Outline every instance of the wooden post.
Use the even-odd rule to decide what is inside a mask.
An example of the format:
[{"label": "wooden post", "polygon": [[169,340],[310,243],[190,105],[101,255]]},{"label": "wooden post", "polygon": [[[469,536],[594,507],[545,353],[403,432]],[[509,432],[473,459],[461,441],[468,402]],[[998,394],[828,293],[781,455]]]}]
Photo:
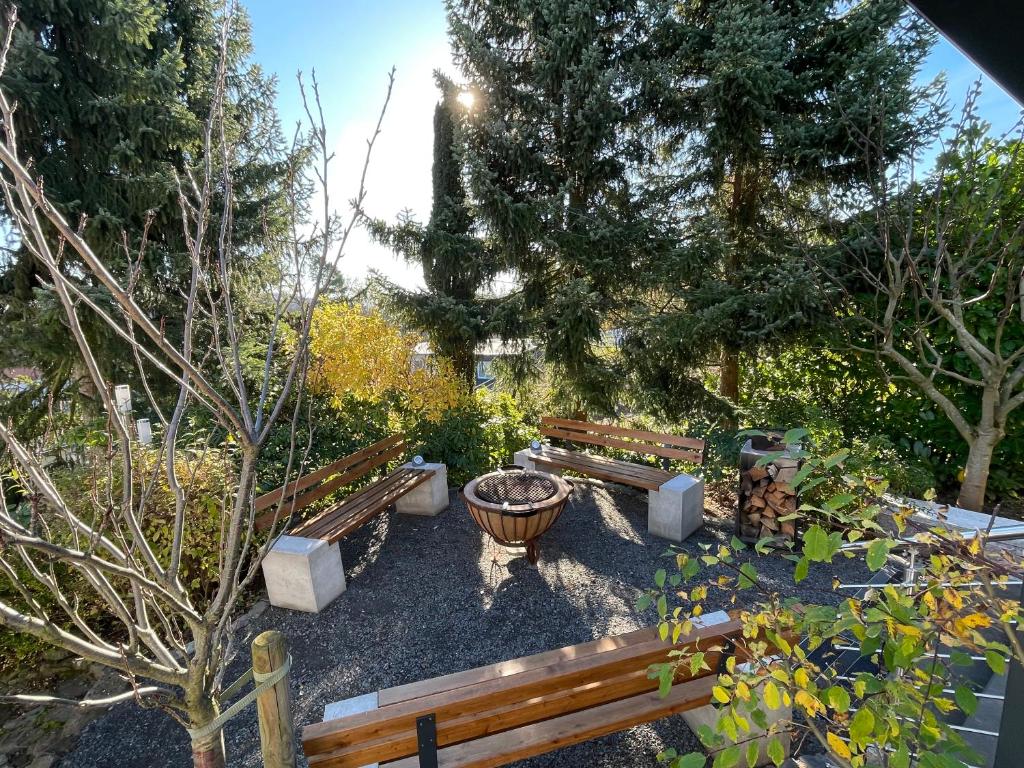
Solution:
[{"label": "wooden post", "polygon": [[[286,674],[280,681],[257,697],[257,710],[263,762],[264,768],[295,768],[296,760],[289,680]],[[283,633],[271,629],[254,638],[251,646],[253,670],[259,674],[268,674],[283,666],[287,658],[286,642]]]}]

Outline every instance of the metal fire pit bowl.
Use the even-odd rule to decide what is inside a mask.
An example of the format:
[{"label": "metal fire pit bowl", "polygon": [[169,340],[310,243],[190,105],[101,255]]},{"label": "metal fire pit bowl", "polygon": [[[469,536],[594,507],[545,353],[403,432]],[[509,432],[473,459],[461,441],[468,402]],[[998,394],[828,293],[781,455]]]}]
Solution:
[{"label": "metal fire pit bowl", "polygon": [[513,465],[474,479],[463,488],[462,498],[478,526],[500,544],[506,546],[525,546],[528,561],[537,564],[539,553],[537,539],[551,527],[561,514],[572,491],[572,486],[558,476]]}]

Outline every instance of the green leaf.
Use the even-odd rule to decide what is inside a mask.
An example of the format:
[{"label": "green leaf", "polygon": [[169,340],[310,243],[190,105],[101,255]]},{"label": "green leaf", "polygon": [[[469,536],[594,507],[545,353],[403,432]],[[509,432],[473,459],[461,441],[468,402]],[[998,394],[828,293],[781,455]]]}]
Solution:
[{"label": "green leaf", "polygon": [[954,693],[956,702],[958,706],[966,715],[971,716],[976,710],[978,701],[976,696],[970,688],[962,684],[956,686]]},{"label": "green leaf", "polygon": [[650,595],[645,593],[639,596],[637,600],[636,605],[637,610],[641,612],[647,610],[651,606],[653,601]]},{"label": "green leaf", "polygon": [[803,552],[810,560],[818,562],[823,562],[829,559],[829,546],[828,535],[821,526],[814,524],[805,532],[803,539]]},{"label": "green leaf", "polygon": [[959,650],[953,650],[950,654],[950,660],[953,665],[966,667],[972,665],[973,661],[969,653]]},{"label": "green leaf", "polygon": [[875,719],[871,711],[866,707],[861,707],[854,716],[851,722],[849,731],[851,738],[855,740],[861,744],[865,744],[871,737],[874,729]]},{"label": "green leaf", "polygon": [[751,563],[747,562],[740,567],[741,576],[738,580],[737,588],[742,590],[750,587],[757,583],[758,577],[757,571]]},{"label": "green leaf", "polygon": [[664,588],[665,583],[667,575],[665,569],[660,569],[656,571],[654,579],[656,584],[659,588]]},{"label": "green leaf", "polygon": [[801,440],[805,437],[809,435],[809,431],[804,428],[793,428],[786,432],[783,437],[783,443],[788,446]]},{"label": "green leaf", "polygon": [[691,752],[681,757],[677,762],[678,768],[703,768],[706,764],[706,757],[704,754],[696,752]]},{"label": "green leaf", "polygon": [[845,688],[841,686],[833,686],[828,689],[828,700],[833,709],[839,712],[843,713],[847,712],[850,706],[850,698],[849,694]]},{"label": "green leaf", "polygon": [[882,568],[886,563],[892,542],[884,539],[877,539],[869,545],[867,553],[866,561],[869,568],[872,572],[876,572]]},{"label": "green leaf", "polygon": [[797,488],[810,476],[814,469],[813,465],[808,463],[801,467],[789,483],[793,488]]},{"label": "green leaf", "polygon": [[824,468],[832,468],[844,462],[849,455],[850,452],[846,449],[842,449],[824,459],[823,464]]},{"label": "green leaf", "polygon": [[781,742],[777,737],[773,737],[768,743],[767,750],[767,754],[775,766],[781,766],[785,759],[785,750]]},{"label": "green leaf", "polygon": [[709,748],[714,748],[723,738],[718,734],[707,724],[701,724],[698,728],[698,732],[697,734],[702,744]]},{"label": "green leaf", "polygon": [[806,557],[802,557],[797,563],[794,572],[794,581],[798,583],[805,579],[808,576],[810,560]]},{"label": "green leaf", "polygon": [[746,760],[748,768],[754,768],[758,760],[760,750],[759,745],[759,741],[755,739],[749,742],[747,749]]},{"label": "green leaf", "polygon": [[733,745],[725,749],[718,753],[713,762],[713,768],[733,768],[739,762],[740,754],[740,746]]},{"label": "green leaf", "polygon": [[797,566],[793,572],[793,581],[799,584],[807,578],[807,572],[811,566],[811,561],[805,557],[801,557],[797,562]]},{"label": "green leaf", "polygon": [[995,674],[1002,675],[1006,673],[1006,664],[1004,656],[1001,652],[994,650],[989,650],[984,653],[988,665]]},{"label": "green leaf", "polygon": [[840,510],[855,500],[855,496],[849,493],[837,494],[824,503],[829,508],[836,511]]},{"label": "green leaf", "polygon": [[901,743],[895,752],[891,753],[889,760],[889,764],[890,768],[909,768],[910,764],[910,756],[908,747],[905,743]]},{"label": "green leaf", "polygon": [[667,696],[671,690],[674,676],[674,670],[672,665],[666,664],[661,668],[659,676],[659,695],[663,698]]}]

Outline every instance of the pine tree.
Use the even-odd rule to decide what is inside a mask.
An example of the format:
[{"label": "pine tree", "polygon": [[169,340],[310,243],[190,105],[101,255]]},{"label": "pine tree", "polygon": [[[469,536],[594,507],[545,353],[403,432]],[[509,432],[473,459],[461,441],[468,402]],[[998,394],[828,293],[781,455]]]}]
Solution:
[{"label": "pine tree", "polygon": [[429,223],[424,227],[404,214],[396,227],[377,220],[370,223],[371,232],[378,241],[390,247],[407,260],[421,265],[427,291],[407,291],[393,285],[387,286],[391,302],[413,327],[427,331],[434,353],[448,359],[461,380],[470,388],[475,384],[475,349],[479,343],[489,338],[494,328],[493,318],[498,301],[481,295],[501,268],[501,262],[478,234],[464,184],[459,143],[459,115],[466,110],[458,103],[458,89],[449,79],[437,72],[436,77],[441,94],[433,119],[434,138],[432,175],[433,201]]},{"label": "pine tree", "polygon": [[[71,222],[86,216],[85,237],[116,275],[124,277],[130,260],[142,259],[136,292],[173,339],[179,328],[190,266],[184,245],[177,182],[187,183],[187,171],[202,161],[201,150],[217,61],[218,4],[207,0],[175,0],[159,4],[143,0],[83,0],[71,4],[26,0],[18,3],[18,20],[3,84],[18,101],[17,124],[22,146],[51,195]],[[234,159],[234,238],[253,269],[269,256],[256,245],[281,225],[282,184],[288,165],[273,107],[274,84],[248,61],[251,49],[247,18],[235,15],[230,38],[228,128],[238,153]],[[32,366],[43,371],[46,392],[63,396],[79,395],[77,353],[31,256],[17,246],[0,259],[0,297],[2,333],[0,365]],[[114,380],[132,381],[133,359],[121,341],[103,324],[95,321],[89,329],[103,355],[99,362]],[[246,260],[238,258],[238,299],[245,300]],[[141,232],[148,233],[143,250]]]},{"label": "pine tree", "polygon": [[630,301],[658,255],[657,217],[648,217],[643,194],[631,183],[646,154],[638,136],[640,115],[633,109],[635,44],[643,39],[648,17],[637,3],[612,0],[580,0],[570,3],[553,0],[448,0],[450,35],[457,62],[477,101],[467,128],[466,152],[471,194],[489,235],[522,286],[502,307],[503,336],[522,339],[529,337],[542,343],[547,361],[555,366],[558,380],[571,386],[579,404],[611,410],[619,377],[601,349],[601,332]]},{"label": "pine tree", "polygon": [[675,163],[662,188],[669,206],[683,212],[684,242],[665,280],[667,311],[643,319],[625,351],[634,373],[671,411],[681,411],[692,398],[691,380],[681,373],[719,364],[719,393],[726,408],[739,402],[740,355],[795,339],[817,322],[831,320],[827,298],[818,290],[803,255],[820,241],[824,199],[867,171],[855,137],[863,133],[879,137],[886,155],[899,157],[930,131],[932,120],[922,108],[928,94],[913,81],[933,37],[925,22],[908,14],[901,0],[870,0],[852,6],[833,0],[687,0],[668,13],[651,42],[643,97],[664,138],[661,151]]}]

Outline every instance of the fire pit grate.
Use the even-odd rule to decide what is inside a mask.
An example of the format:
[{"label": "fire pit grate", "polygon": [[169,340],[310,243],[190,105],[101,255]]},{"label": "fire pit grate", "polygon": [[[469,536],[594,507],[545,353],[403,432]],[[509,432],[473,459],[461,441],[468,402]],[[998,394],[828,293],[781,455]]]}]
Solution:
[{"label": "fire pit grate", "polygon": [[475,489],[476,495],[489,503],[517,505],[543,502],[553,497],[558,490],[554,482],[547,478],[531,472],[512,472],[490,475],[480,480]]},{"label": "fire pit grate", "polygon": [[525,545],[528,561],[536,565],[539,556],[538,539],[560,516],[572,491],[572,486],[560,477],[535,470],[527,470],[519,466],[509,466],[470,481],[463,489],[462,496],[470,513],[479,527],[501,545],[513,547]]}]

